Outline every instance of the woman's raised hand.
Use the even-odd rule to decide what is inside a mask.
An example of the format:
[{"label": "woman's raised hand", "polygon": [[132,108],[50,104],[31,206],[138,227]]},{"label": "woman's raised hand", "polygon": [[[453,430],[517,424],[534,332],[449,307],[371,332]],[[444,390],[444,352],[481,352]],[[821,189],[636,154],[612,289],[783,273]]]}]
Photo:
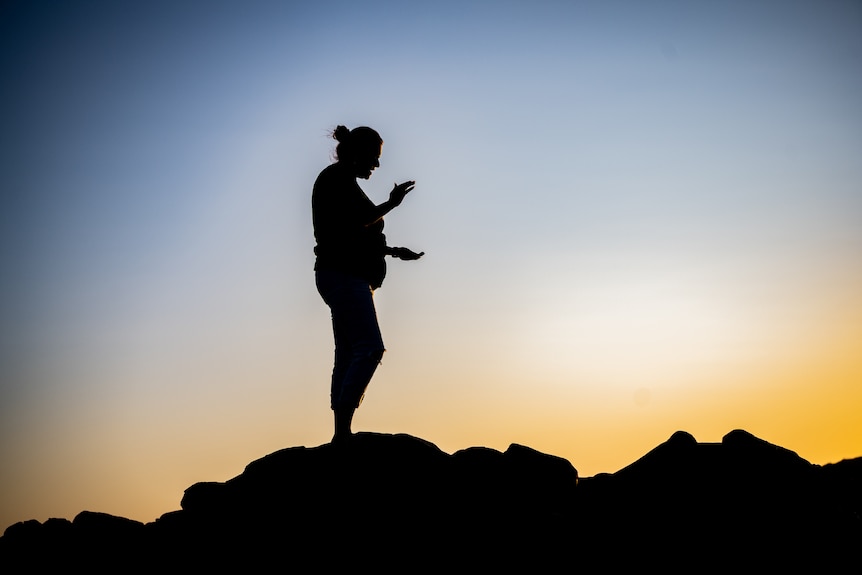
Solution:
[{"label": "woman's raised hand", "polygon": [[391,191],[389,201],[395,206],[400,205],[406,195],[411,191],[412,191],[415,185],[415,181],[407,181],[400,184],[395,184],[393,190]]}]

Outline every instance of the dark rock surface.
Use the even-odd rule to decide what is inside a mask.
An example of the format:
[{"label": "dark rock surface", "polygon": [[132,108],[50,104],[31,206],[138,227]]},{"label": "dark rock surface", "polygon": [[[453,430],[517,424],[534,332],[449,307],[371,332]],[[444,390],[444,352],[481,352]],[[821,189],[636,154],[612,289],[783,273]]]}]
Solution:
[{"label": "dark rock surface", "polygon": [[789,450],[768,443],[743,431],[732,431],[718,444],[700,443],[682,431],[619,472],[578,480],[577,470],[567,461],[514,443],[504,452],[478,446],[447,455],[429,442],[412,436],[359,433],[348,446],[291,447],[250,463],[242,474],[223,483],[197,483],[186,490],[179,509],[147,524],[86,510],[73,519],[22,522],[8,527],[0,541],[0,569],[21,565],[37,570],[80,566],[92,571],[235,569],[293,571],[329,571],[341,567],[410,572],[436,567],[454,571],[495,568],[552,570],[657,568],[688,573],[730,569],[742,571],[859,566],[862,543],[862,458],[822,466],[812,465]]}]

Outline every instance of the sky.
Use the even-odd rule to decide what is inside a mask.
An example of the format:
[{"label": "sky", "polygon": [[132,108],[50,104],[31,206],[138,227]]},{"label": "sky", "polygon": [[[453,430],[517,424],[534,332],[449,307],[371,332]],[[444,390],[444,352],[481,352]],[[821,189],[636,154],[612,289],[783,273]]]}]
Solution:
[{"label": "sky", "polygon": [[5,1],[0,8],[0,461],[0,530],[15,522],[99,511],[148,522],[178,507],[184,489],[199,481],[224,481],[241,473],[247,463],[283,447],[326,444],[333,433],[328,396],[333,347],[329,312],[314,288],[310,195],[315,176],[334,159],[334,126],[372,126],[384,138],[381,166],[361,187],[379,203],[397,181],[416,180],[416,189],[385,219],[388,243],[427,252],[418,262],[391,261],[386,283],[374,294],[387,352],[354,421],[354,430],[420,436],[449,453],[478,444],[502,450],[514,442],[569,459],[582,477],[621,469],[681,429],[708,443],[740,427],[820,465],[862,455],[862,4],[855,1],[359,1]]}]

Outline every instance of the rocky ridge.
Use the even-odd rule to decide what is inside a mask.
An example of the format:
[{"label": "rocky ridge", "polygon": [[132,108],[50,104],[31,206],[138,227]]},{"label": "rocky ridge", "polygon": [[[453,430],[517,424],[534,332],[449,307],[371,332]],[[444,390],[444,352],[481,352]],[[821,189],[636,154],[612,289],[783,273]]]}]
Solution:
[{"label": "rocky ridge", "polygon": [[296,570],[365,566],[388,571],[411,572],[429,567],[466,568],[524,567],[544,569],[599,567],[612,570],[650,567],[686,572],[728,568],[748,570],[808,566],[820,568],[858,564],[862,547],[862,457],[824,466],[813,465],[792,452],[739,430],[727,434],[720,443],[699,443],[688,433],[678,432],[638,460],[615,473],[580,479],[571,462],[514,443],[504,452],[478,446],[447,454],[426,440],[402,434],[358,433],[349,445],[286,448],[250,463],[242,474],[225,482],[200,482],[186,489],[180,507],[149,524],[86,510],[73,519],[21,522],[8,527],[0,541],[0,566],[24,564],[38,569],[80,566],[95,570],[152,568],[160,571],[241,568]]}]

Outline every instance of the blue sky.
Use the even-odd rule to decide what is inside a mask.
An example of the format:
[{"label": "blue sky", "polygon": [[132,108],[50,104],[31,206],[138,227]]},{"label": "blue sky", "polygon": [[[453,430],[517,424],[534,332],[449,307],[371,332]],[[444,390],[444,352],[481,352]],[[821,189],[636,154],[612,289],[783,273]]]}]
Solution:
[{"label": "blue sky", "polygon": [[417,434],[447,449],[517,442],[566,457],[585,475],[621,468],[680,428],[708,442],[739,426],[819,462],[861,455],[862,301],[862,9],[858,2],[169,2],[6,2],[0,12],[1,120],[0,290],[0,522],[73,515],[84,507],[147,520],[176,507],[182,490],[194,481],[227,479],[253,458],[285,446],[323,443],[330,435],[327,382],[332,350],[327,311],[314,290],[310,192],[315,176],[332,158],[335,125],[372,125],[385,139],[380,169],[362,187],[380,202],[395,181],[417,180],[416,189],[385,224],[390,243],[427,252],[421,262],[394,262],[377,300],[388,353],[356,421],[359,429]]}]

